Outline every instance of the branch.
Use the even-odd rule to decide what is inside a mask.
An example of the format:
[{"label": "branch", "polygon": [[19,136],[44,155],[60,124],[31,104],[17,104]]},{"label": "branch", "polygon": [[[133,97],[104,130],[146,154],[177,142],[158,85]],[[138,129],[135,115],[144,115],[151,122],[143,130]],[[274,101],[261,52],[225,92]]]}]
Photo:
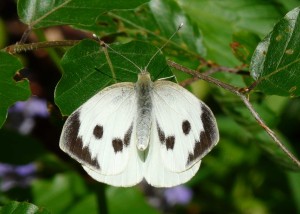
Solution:
[{"label": "branch", "polygon": [[5,48],[3,50],[9,53],[14,54],[28,51],[35,50],[43,48],[47,48],[60,47],[72,46],[76,44],[82,40],[64,40],[62,41],[49,41],[41,42],[26,44],[17,44],[8,46]]},{"label": "branch", "polygon": [[192,77],[192,78],[184,80],[185,81],[180,82],[180,84],[182,87],[186,87],[188,85],[192,84],[194,82],[199,80],[199,78],[197,77]]},{"label": "branch", "polygon": [[31,26],[28,26],[27,30],[24,32],[19,42],[17,43],[20,44],[24,44],[29,36],[30,32],[31,34],[32,28]]},{"label": "branch", "polygon": [[223,66],[213,66],[213,67],[206,71],[205,70],[205,75],[210,75],[217,72],[221,71],[231,73],[239,74],[244,75],[248,75],[249,77],[249,72],[242,69],[244,68],[240,66],[241,67],[235,68],[230,68]]},{"label": "branch", "polygon": [[190,74],[193,76],[195,76],[208,82],[223,88],[239,96],[241,93],[239,92],[239,88],[233,86],[222,82],[216,79],[198,72],[194,70],[192,70],[183,66],[172,61],[168,60],[168,65],[186,73]]},{"label": "branch", "polygon": [[289,151],[279,139],[276,135],[265,123],[256,111],[245,95],[241,93],[239,88],[229,85],[211,77],[200,73],[194,70],[192,70],[176,63],[171,61],[168,61],[168,65],[175,68],[176,69],[192,75],[193,77],[197,77],[206,81],[213,84],[225,89],[240,97],[241,99],[249,110],[260,126],[263,128],[285,154],[300,168],[300,163],[298,159]]}]

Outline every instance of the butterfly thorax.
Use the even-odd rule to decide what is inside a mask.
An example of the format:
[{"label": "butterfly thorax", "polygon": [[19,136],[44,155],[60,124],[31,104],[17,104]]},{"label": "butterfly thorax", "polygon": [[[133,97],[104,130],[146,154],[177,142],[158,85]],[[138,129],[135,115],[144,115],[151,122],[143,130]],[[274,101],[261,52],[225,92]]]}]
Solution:
[{"label": "butterfly thorax", "polygon": [[151,126],[152,110],[151,91],[153,86],[153,82],[151,81],[150,74],[146,71],[142,71],[138,76],[138,81],[136,82],[135,89],[137,93],[137,107],[136,128],[136,132],[138,141],[137,144],[137,148],[141,151],[143,151],[147,149],[149,143],[150,133]]}]

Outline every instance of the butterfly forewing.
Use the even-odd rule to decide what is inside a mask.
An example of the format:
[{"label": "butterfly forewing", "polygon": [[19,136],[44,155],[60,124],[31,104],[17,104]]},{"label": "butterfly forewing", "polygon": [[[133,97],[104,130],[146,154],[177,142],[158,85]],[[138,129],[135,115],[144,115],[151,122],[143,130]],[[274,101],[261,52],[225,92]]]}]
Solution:
[{"label": "butterfly forewing", "polygon": [[[60,141],[60,147],[71,156],[81,163],[90,174],[99,174],[99,179],[94,179],[105,182],[106,176],[111,176],[121,174],[128,168],[135,170],[140,170],[138,165],[141,164],[137,161],[138,154],[133,150],[137,148],[134,142],[135,134],[135,127],[136,97],[133,83],[119,83],[106,88],[95,95],[86,102],[69,117],[65,123]],[[131,160],[136,158],[136,162]],[[129,163],[134,164],[129,167]]]},{"label": "butterfly forewing", "polygon": [[219,136],[215,119],[209,108],[191,93],[189,91],[178,85],[169,81],[155,81],[152,95],[153,107],[153,122],[157,124],[154,128],[158,137],[158,143],[152,139],[151,144],[159,143],[160,147],[160,152],[163,164],[169,171],[178,173],[186,171],[203,158],[212,148],[218,142]]}]

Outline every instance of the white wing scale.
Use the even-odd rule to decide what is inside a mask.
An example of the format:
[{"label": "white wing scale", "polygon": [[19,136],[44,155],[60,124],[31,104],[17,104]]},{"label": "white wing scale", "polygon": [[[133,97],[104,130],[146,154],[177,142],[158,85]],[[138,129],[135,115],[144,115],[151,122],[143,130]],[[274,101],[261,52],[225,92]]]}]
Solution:
[{"label": "white wing scale", "polygon": [[202,157],[206,155],[219,140],[219,136],[214,116],[208,107],[187,90],[174,83],[167,81],[156,81],[154,84],[152,97],[153,109],[153,113],[152,128],[149,146],[149,153],[147,159],[145,170],[145,178],[151,185],[164,187],[173,186],[183,183],[192,178],[199,168]]},{"label": "white wing scale", "polygon": [[[136,97],[133,83],[119,83],[106,88],[95,95],[86,102],[69,117],[65,123],[60,141],[60,147],[72,157],[82,164],[85,170],[95,179],[102,182],[116,185],[122,181],[121,186],[133,185],[141,181],[142,177],[141,162],[136,151],[135,138],[135,127]],[[134,176],[133,170],[137,172]]]},{"label": "white wing scale", "polygon": [[199,161],[187,170],[182,172],[175,172],[170,170],[168,166],[169,165],[164,162],[165,160],[162,154],[164,150],[161,145],[157,131],[157,123],[153,123],[151,133],[149,146],[149,150],[145,165],[145,172],[144,176],[147,182],[151,185],[155,187],[170,187],[178,185],[188,181],[193,177],[198,170],[200,166],[201,161]]},{"label": "white wing scale", "polygon": [[[162,146],[161,155],[165,161],[163,163],[172,171],[177,172],[181,172],[186,170],[210,151],[213,146],[215,146],[219,139],[218,129],[217,129],[215,119],[209,108],[191,93],[187,90],[174,83],[167,81],[158,81],[154,83],[153,95],[154,111],[155,120],[158,124],[158,132],[164,135],[164,139],[159,139]],[[168,140],[172,137],[172,141]]]}]

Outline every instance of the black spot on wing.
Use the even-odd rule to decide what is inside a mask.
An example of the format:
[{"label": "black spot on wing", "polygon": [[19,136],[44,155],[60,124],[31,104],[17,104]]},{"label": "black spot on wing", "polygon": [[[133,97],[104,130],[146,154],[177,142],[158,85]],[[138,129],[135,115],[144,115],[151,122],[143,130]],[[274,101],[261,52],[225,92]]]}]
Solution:
[{"label": "black spot on wing", "polygon": [[131,124],[131,125],[127,131],[124,136],[124,139],[123,140],[119,138],[114,138],[112,141],[112,145],[115,153],[120,152],[124,151],[123,150],[124,145],[126,148],[129,144],[130,146],[131,135],[132,137],[133,124]]},{"label": "black spot on wing", "polygon": [[[217,143],[218,133],[218,128],[217,128],[213,113],[211,111],[209,108],[203,105],[202,104],[202,109],[201,120],[203,124],[205,134],[207,143],[209,145],[207,145],[208,147],[213,146]],[[200,139],[202,142],[201,138]]]},{"label": "black spot on wing", "polygon": [[175,142],[175,137],[174,136],[170,136],[166,138],[166,145],[167,151],[169,149],[173,150]]},{"label": "black spot on wing", "polygon": [[200,150],[201,145],[200,142],[196,142],[194,148],[193,152],[191,154],[190,152],[188,157],[187,164],[188,165],[196,159],[199,155],[201,148]]},{"label": "black spot on wing", "polygon": [[100,166],[96,159],[92,160],[91,154],[88,148],[86,146],[84,149],[83,145],[82,138],[78,136],[80,126],[80,122],[79,118],[80,114],[77,110],[70,118],[68,122],[66,133],[66,149],[67,147],[69,153],[75,156],[79,159],[88,164],[100,170]]},{"label": "black spot on wing", "polygon": [[129,128],[124,137],[124,145],[127,147],[130,143],[131,136],[132,134],[133,124],[131,124],[130,128]]},{"label": "black spot on wing", "polygon": [[79,110],[72,115],[70,117],[68,121],[66,133],[66,139],[67,145],[71,146],[72,143],[76,141],[78,134],[80,126],[79,115]]},{"label": "black spot on wing", "polygon": [[96,159],[92,159],[91,156],[90,152],[88,148],[89,147],[83,147],[83,143],[81,137],[78,137],[76,141],[76,146],[72,147],[74,148],[73,151],[74,153],[72,154],[77,154],[78,159],[79,158],[90,165],[98,169],[100,169],[100,166],[97,160]]},{"label": "black spot on wing", "polygon": [[211,144],[211,143],[208,137],[207,136],[206,132],[201,132],[200,135],[200,145],[198,150],[197,153],[198,156],[197,157],[204,153],[206,153],[210,150]]},{"label": "black spot on wing", "polygon": [[96,139],[101,139],[103,135],[103,126],[96,125],[93,131],[93,135],[94,135]]},{"label": "black spot on wing", "polygon": [[175,143],[175,136],[167,136],[167,138],[164,132],[160,127],[157,121],[157,130],[159,139],[161,143],[161,144],[165,145],[167,150],[171,149],[172,150],[173,150]]},{"label": "black spot on wing", "polygon": [[157,128],[159,139],[162,144],[164,144],[165,138],[165,134],[161,129],[157,121]]},{"label": "black spot on wing", "polygon": [[187,135],[190,133],[191,127],[190,122],[186,120],[184,121],[183,121],[182,125],[182,129],[184,134]]},{"label": "black spot on wing", "polygon": [[187,164],[188,165],[192,162],[200,157],[202,157],[208,153],[217,142],[218,134],[218,130],[216,126],[216,123],[214,119],[214,116],[208,107],[202,105],[201,108],[202,109],[201,120],[203,124],[204,130],[200,132],[199,141],[196,141],[194,147],[193,152],[189,153],[188,157]]},{"label": "black spot on wing", "polygon": [[200,135],[200,142],[198,141],[195,142],[194,148],[192,153],[189,153],[188,159],[187,161],[187,165],[188,165],[192,162],[197,159],[208,151],[210,147],[210,143],[209,143],[205,134],[205,132],[201,132]]},{"label": "black spot on wing", "polygon": [[121,139],[120,138],[116,138],[112,140],[112,145],[114,149],[114,151],[115,153],[120,152],[122,152],[123,148],[123,143]]}]

